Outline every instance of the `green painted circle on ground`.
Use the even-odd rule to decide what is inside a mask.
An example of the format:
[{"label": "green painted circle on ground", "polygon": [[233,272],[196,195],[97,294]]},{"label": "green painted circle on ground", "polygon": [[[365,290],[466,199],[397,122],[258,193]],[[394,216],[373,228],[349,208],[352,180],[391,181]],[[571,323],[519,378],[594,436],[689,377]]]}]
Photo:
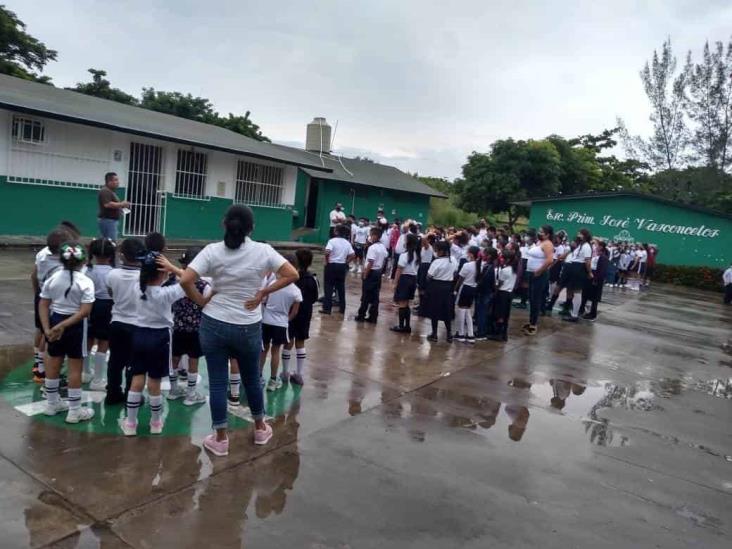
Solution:
[{"label": "green painted circle on ground", "polygon": [[[0,383],[0,395],[19,412],[28,415],[34,421],[38,421],[54,427],[90,433],[123,436],[118,423],[119,419],[125,416],[125,404],[107,406],[103,401],[84,404],[93,408],[96,414],[90,421],[71,424],[65,422],[66,413],[60,413],[55,416],[47,416],[42,413],[29,414],[29,408],[35,403],[45,402],[41,394],[41,385],[33,382],[31,378],[32,361],[28,361],[14,368]],[[211,432],[211,416],[208,402],[192,406],[184,406],[182,398],[172,401],[164,399],[164,413],[165,425],[161,436],[179,436],[204,435]],[[285,414],[299,399],[301,387],[290,384],[274,392],[265,392],[266,408],[266,416],[275,417]],[[241,429],[250,426],[252,421],[244,404],[237,408],[229,408],[229,429]],[[145,393],[146,403],[141,409],[138,418],[138,436],[150,436],[149,425],[150,416],[149,397]],[[197,390],[208,397],[208,378],[205,359],[199,360],[199,371],[200,377]],[[83,385],[84,398],[88,396],[88,385]],[[266,365],[265,370],[265,380],[268,368]]]}]

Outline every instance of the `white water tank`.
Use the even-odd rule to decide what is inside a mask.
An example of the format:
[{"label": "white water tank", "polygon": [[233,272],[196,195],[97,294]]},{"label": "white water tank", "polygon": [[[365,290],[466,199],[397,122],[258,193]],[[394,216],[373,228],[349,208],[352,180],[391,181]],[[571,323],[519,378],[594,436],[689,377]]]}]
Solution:
[{"label": "white water tank", "polygon": [[312,122],[307,125],[306,136],[306,142],[305,147],[307,151],[317,153],[330,153],[331,139],[331,128],[324,117],[315,117]]}]

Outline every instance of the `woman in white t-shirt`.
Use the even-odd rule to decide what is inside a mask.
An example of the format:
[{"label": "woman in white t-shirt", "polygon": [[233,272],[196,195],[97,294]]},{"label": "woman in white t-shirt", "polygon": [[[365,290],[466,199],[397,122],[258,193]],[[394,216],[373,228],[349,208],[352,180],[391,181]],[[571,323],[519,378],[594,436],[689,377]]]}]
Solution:
[{"label": "woman in white t-shirt", "polygon": [[[264,422],[264,405],[262,388],[260,384],[259,359],[262,344],[261,313],[260,305],[266,296],[298,280],[297,270],[269,245],[253,241],[249,237],[254,225],[253,211],[245,206],[235,205],[228,209],[224,219],[225,235],[223,241],[207,245],[188,266],[182,276],[181,283],[188,297],[195,300],[200,294],[194,283],[200,277],[211,277],[214,294],[203,310],[199,336],[208,367],[212,424],[215,433],[204,438],[203,446],[217,456],[228,456],[227,413],[228,357],[237,358],[249,407],[255,422],[254,443],[260,445],[266,444],[272,437],[272,428]],[[278,279],[272,284],[263,288],[260,283],[267,272],[275,272]]]},{"label": "woman in white t-shirt", "polygon": [[[592,237],[589,230],[583,228],[579,232],[576,239],[576,246],[566,259],[568,271],[566,287],[567,291],[567,299],[571,304],[571,316],[566,316],[562,319],[572,322],[578,322],[578,318],[581,301],[581,294],[583,290],[592,278],[592,269],[591,265],[592,257],[592,247],[591,245]],[[574,294],[579,294],[576,300]]]}]

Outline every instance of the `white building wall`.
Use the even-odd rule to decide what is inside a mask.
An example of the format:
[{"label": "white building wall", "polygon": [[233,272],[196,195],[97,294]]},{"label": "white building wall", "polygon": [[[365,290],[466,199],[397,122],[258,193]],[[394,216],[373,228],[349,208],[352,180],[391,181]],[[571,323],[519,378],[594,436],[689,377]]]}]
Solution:
[{"label": "white building wall", "polygon": [[[11,139],[12,112],[0,108],[0,175],[9,175],[18,178],[98,186],[102,184],[104,172],[113,171],[119,175],[121,187],[126,187],[130,156],[130,144],[134,142],[160,146],[164,148],[163,183],[165,192],[175,193],[177,153],[179,148],[191,149],[190,146],[160,140],[141,137],[121,132],[97,128],[40,117],[22,116],[43,121],[45,128],[46,142],[39,145],[16,143]],[[237,161],[242,160],[284,168],[282,203],[286,205],[294,204],[296,188],[297,168],[263,160],[197,147],[193,150],[208,153],[208,169],[205,194],[209,197],[219,197],[233,200],[235,196]]]}]

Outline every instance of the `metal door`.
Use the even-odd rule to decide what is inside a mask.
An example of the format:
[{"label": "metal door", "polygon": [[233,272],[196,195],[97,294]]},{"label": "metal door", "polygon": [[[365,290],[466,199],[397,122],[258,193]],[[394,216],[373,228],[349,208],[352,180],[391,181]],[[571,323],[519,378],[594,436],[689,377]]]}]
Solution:
[{"label": "metal door", "polygon": [[124,223],[124,234],[128,236],[143,236],[154,231],[164,232],[165,207],[164,176],[164,148],[159,146],[132,142],[130,146],[130,155],[126,194],[126,198],[131,204],[130,213],[125,216]]}]

